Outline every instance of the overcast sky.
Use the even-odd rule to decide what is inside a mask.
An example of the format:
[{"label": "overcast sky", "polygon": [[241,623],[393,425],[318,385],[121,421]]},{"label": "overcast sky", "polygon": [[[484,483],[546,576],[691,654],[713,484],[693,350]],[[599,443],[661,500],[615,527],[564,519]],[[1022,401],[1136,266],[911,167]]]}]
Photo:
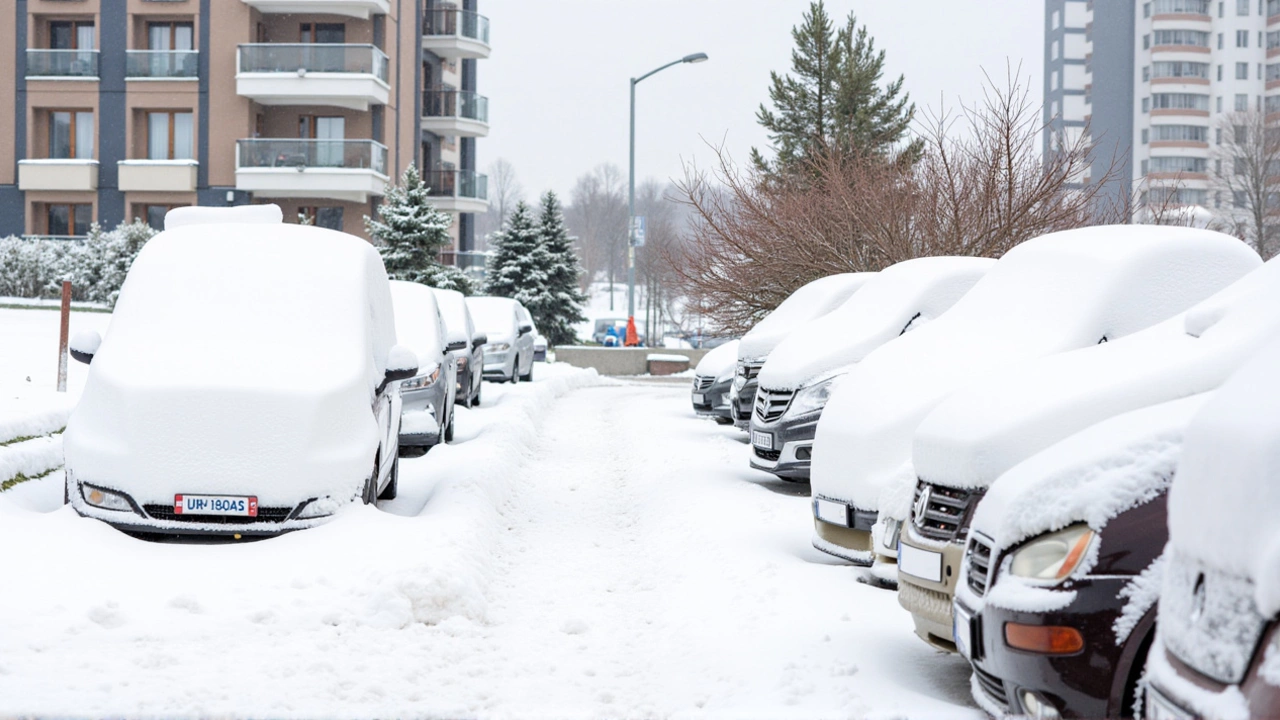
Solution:
[{"label": "overcast sky", "polygon": [[[767,139],[753,116],[759,103],[766,101],[770,70],[789,71],[792,26],[799,22],[808,0],[480,0],[480,11],[491,18],[492,58],[478,62],[479,91],[490,98],[490,136],[478,140],[478,168],[483,171],[497,157],[510,161],[528,197],[550,188],[567,195],[577,177],[603,162],[614,162],[626,173],[628,144],[628,79],[692,52],[706,52],[709,62],[671,67],[637,86],[637,183],[649,176],[664,180],[681,176],[683,160],[708,164],[710,152],[704,141],[724,143],[740,159],[751,146],[765,147]],[[887,77],[905,74],[905,86],[918,106],[937,106],[944,96],[948,104],[981,98],[984,68],[1003,81],[1007,61],[1028,77],[1037,103],[1041,95],[1044,5],[1036,0],[827,0],[828,13],[841,22],[852,10],[886,52]]]}]

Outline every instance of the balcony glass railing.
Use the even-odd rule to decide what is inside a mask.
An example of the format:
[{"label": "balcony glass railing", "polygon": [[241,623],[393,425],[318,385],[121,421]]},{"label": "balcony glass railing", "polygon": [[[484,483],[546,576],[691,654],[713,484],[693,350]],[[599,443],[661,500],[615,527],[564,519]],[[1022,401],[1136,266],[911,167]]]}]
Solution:
[{"label": "balcony glass railing", "polygon": [[448,197],[487,200],[487,175],[465,170],[439,170],[426,173],[425,181],[428,185],[429,189],[428,195],[434,197]]},{"label": "balcony glass railing", "polygon": [[300,71],[334,73],[371,74],[386,83],[388,75],[388,57],[376,46],[364,44],[323,44],[317,43],[273,44],[240,44],[239,49],[239,73],[296,73]]},{"label": "balcony glass railing", "polygon": [[27,66],[26,77],[75,77],[96,78],[98,74],[99,52],[94,50],[28,49],[26,53]]},{"label": "balcony glass railing", "polygon": [[489,18],[475,12],[452,9],[434,9],[425,12],[423,31],[427,36],[456,36],[472,39],[489,45]]},{"label": "balcony glass railing", "polygon": [[463,91],[452,91],[430,90],[423,93],[423,114],[427,117],[456,117],[479,121],[484,123],[488,123],[488,98],[473,92]]},{"label": "balcony glass railing", "polygon": [[238,141],[238,168],[279,168],[283,169],[312,167],[319,168],[367,169],[386,175],[387,147],[373,140],[280,139],[243,139]]},{"label": "balcony glass railing", "polygon": [[127,50],[126,76],[130,78],[198,78],[199,52],[195,50]]}]

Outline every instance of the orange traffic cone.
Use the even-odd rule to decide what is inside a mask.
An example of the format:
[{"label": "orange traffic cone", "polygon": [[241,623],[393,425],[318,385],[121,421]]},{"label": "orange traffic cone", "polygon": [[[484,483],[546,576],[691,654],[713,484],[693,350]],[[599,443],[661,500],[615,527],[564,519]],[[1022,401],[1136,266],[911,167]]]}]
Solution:
[{"label": "orange traffic cone", "polygon": [[640,344],[638,334],[633,316],[628,318],[624,345],[628,347],[634,347]]}]

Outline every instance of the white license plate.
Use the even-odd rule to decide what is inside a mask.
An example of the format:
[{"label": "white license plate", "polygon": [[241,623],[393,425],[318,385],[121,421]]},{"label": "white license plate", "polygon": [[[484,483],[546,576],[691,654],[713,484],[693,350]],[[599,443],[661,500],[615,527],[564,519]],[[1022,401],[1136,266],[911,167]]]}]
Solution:
[{"label": "white license plate", "polygon": [[755,447],[766,450],[773,450],[773,436],[769,433],[758,431],[753,431],[752,436],[752,443]]},{"label": "white license plate", "polygon": [[822,521],[844,527],[848,527],[848,517],[847,506],[843,504],[822,499],[815,499],[815,515]]},{"label": "white license plate", "polygon": [[176,494],[174,500],[174,513],[181,515],[206,515],[256,517],[258,513],[258,502],[256,496],[233,496]]},{"label": "white license plate", "polygon": [[693,402],[697,404],[705,404],[705,394],[699,393],[694,393],[692,396]]},{"label": "white license plate", "polygon": [[941,553],[917,548],[904,542],[900,544],[898,556],[898,564],[900,572],[929,581],[942,582],[942,565],[943,557]]},{"label": "white license plate", "polygon": [[960,655],[966,659],[971,659],[971,616],[958,606],[954,606],[953,634],[955,644]]}]

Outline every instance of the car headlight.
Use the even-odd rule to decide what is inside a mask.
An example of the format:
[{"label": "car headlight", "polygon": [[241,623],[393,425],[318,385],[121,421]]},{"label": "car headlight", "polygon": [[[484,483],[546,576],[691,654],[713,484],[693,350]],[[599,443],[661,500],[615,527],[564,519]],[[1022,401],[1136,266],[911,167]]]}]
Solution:
[{"label": "car headlight", "polygon": [[82,483],[80,487],[82,496],[86,503],[97,508],[117,511],[134,512],[134,508],[128,498],[124,494],[87,484]]},{"label": "car headlight", "polygon": [[468,358],[464,356],[459,356],[461,357],[456,358],[456,365],[458,369],[465,369],[468,364]]},{"label": "car headlight", "polygon": [[1012,576],[1056,583],[1068,577],[1078,568],[1087,556],[1089,548],[1097,534],[1085,524],[1081,523],[1053,532],[1044,534],[1029,541],[1012,554],[1009,571]]},{"label": "car headlight", "polygon": [[430,372],[402,381],[401,386],[401,390],[412,390],[430,387],[439,379],[441,372],[441,367],[437,364],[432,366]]},{"label": "car headlight", "polygon": [[746,384],[746,379],[743,375],[739,374],[734,377],[732,385],[732,389],[735,394],[739,393]]},{"label": "car headlight", "polygon": [[294,519],[311,519],[330,516],[334,514],[339,508],[341,504],[329,496],[309,500],[296,515]]},{"label": "car headlight", "polygon": [[510,349],[510,343],[493,343],[485,346],[485,350],[491,352],[504,352]]},{"label": "car headlight", "polygon": [[793,398],[786,414],[793,417],[819,412],[824,408],[829,399],[833,384],[837,378],[832,377],[805,388],[800,389]]}]

